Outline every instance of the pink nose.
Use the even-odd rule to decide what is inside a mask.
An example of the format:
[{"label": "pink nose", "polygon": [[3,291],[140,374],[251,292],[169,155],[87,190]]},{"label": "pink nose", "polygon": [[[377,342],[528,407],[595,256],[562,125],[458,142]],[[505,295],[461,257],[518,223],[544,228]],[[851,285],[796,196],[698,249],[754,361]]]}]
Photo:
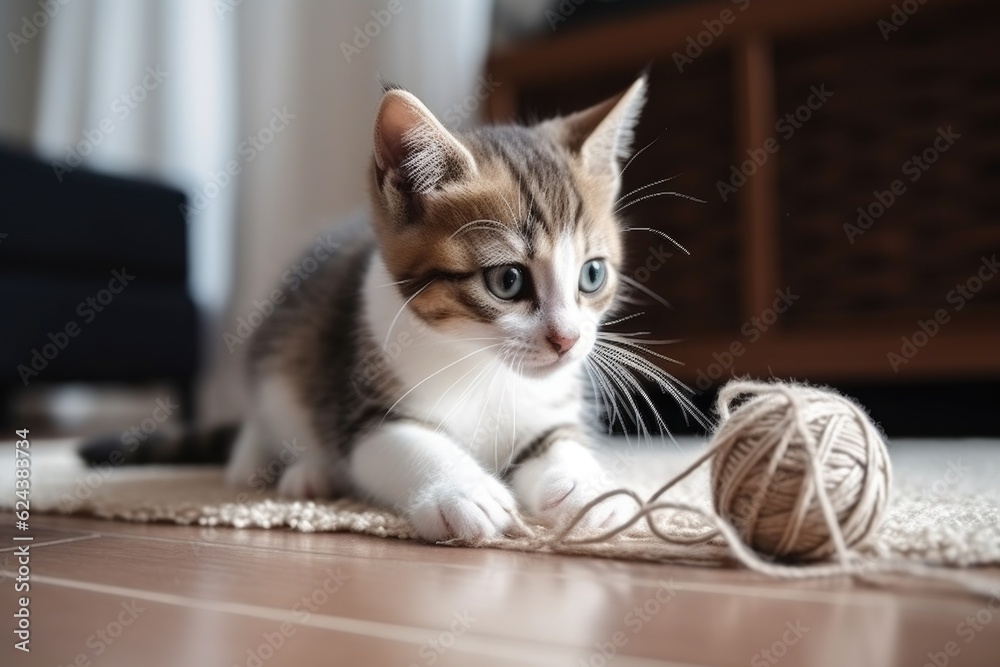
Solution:
[{"label": "pink nose", "polygon": [[550,333],[546,338],[554,350],[561,356],[570,350],[579,339],[579,334],[575,333],[568,335],[561,333]]}]

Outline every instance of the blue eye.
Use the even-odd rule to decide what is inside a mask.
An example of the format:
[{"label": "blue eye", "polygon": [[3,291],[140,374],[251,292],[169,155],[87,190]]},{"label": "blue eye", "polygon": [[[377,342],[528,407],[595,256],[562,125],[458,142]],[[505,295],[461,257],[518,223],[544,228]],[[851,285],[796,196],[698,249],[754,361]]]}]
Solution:
[{"label": "blue eye", "polygon": [[584,264],[581,271],[579,284],[580,290],[586,293],[593,293],[597,291],[604,285],[606,278],[606,266],[604,260],[591,260]]},{"label": "blue eye", "polygon": [[523,291],[525,284],[525,273],[523,269],[514,265],[505,265],[497,267],[493,267],[485,270],[484,277],[487,288],[497,297],[504,300],[510,300],[515,298]]}]

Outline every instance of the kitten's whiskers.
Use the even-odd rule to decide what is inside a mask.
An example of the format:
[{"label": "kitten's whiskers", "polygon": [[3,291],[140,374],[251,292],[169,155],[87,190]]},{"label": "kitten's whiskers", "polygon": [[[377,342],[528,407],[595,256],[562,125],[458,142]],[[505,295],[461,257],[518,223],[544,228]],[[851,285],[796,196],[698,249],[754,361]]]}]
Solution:
[{"label": "kitten's whiskers", "polygon": [[635,189],[624,195],[614,202],[613,206],[616,206],[631,196],[649,188],[676,179],[680,174],[674,176],[657,180],[653,182]]},{"label": "kitten's whiskers", "polygon": [[[501,360],[500,356],[495,356],[487,364],[473,379],[470,385],[466,387],[455,403],[449,411],[442,419],[435,432],[443,432],[452,414],[463,405],[466,400],[471,396],[488,375],[490,371],[494,369],[500,364]],[[507,343],[502,343],[498,355],[504,351]]]},{"label": "kitten's whiskers", "polygon": [[621,333],[598,332],[594,347],[587,360],[587,368],[591,375],[591,380],[601,399],[612,430],[616,419],[621,423],[623,429],[628,433],[622,414],[618,409],[618,399],[622,397],[632,413],[631,421],[648,442],[651,435],[649,427],[639,408],[638,399],[649,408],[660,435],[673,438],[654,401],[640,379],[648,380],[678,403],[686,420],[689,415],[704,428],[711,429],[711,423],[682,391],[691,394],[692,390],[643,355],[648,355],[670,363],[681,363],[646,346],[650,344],[660,344],[673,341],[651,341],[635,338],[648,332]]},{"label": "kitten's whiskers", "polygon": [[383,345],[383,351],[387,350],[389,339],[396,324],[403,311],[410,302],[420,294],[436,280],[436,278],[429,281],[408,298],[404,302],[401,306],[392,320],[384,338]]},{"label": "kitten's whiskers", "polygon": [[666,130],[664,127],[664,130],[655,138],[645,146],[634,153],[624,166],[619,175],[619,180],[623,176],[625,172],[636,158],[658,141],[658,139],[662,137]]},{"label": "kitten's whiskers", "polygon": [[658,235],[664,238],[688,256],[691,254],[687,249],[669,235],[659,229],[644,227],[645,228],[627,227],[626,226],[625,231],[647,231]]},{"label": "kitten's whiskers", "polygon": [[484,416],[491,400],[494,386],[501,372],[504,371],[504,361],[509,351],[509,347],[503,347],[500,351],[496,359],[497,363],[494,370],[492,378],[488,386],[486,396],[482,403],[482,409],[480,415],[472,432],[474,440],[478,440],[480,435],[480,427]]},{"label": "kitten's whiskers", "polygon": [[432,373],[409,389],[391,405],[380,423],[384,423],[385,418],[392,412],[394,408],[412,392],[429,380],[455,365],[476,354],[478,354],[486,350],[501,346],[501,343],[485,346],[472,352],[467,354]]},{"label": "kitten's whiskers", "polygon": [[622,281],[630,286],[643,292],[664,306],[669,309],[673,308],[669,301],[668,301],[646,286],[626,275],[620,275],[619,277]]},{"label": "kitten's whiskers", "polygon": [[415,279],[405,279],[397,281],[388,283],[380,285],[375,286],[375,288],[379,289],[392,286],[404,284],[412,281]]},{"label": "kitten's whiskers", "polygon": [[642,196],[616,208],[612,213],[616,215],[635,204],[648,199],[661,196],[671,196],[703,204],[707,204],[707,201],[688,195],[674,191],[663,191]]},{"label": "kitten's whiskers", "polygon": [[643,310],[611,321],[602,323],[600,326],[602,327],[614,325],[640,316],[645,314]]}]

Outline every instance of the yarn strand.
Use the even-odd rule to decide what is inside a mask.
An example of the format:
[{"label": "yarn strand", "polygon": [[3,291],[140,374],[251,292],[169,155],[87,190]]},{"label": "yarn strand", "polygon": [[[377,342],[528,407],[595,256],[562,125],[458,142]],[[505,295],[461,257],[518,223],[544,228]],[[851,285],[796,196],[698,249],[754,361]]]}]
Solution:
[{"label": "yarn strand", "polygon": [[[721,420],[707,450],[645,500],[628,488],[607,491],[586,504],[562,530],[543,541],[545,547],[557,551],[609,542],[644,520],[650,532],[663,542],[688,549],[671,555],[672,560],[698,559],[697,547],[715,544],[726,548],[734,560],[752,571],[775,578],[851,577],[868,585],[887,586],[878,575],[900,574],[955,586],[984,598],[998,594],[996,583],[964,572],[955,572],[899,559],[869,561],[854,549],[877,530],[888,501],[891,471],[883,438],[862,408],[835,392],[804,385],[733,380],[720,390],[716,408]],[[574,530],[592,509],[617,496],[628,496],[638,504],[635,513],[622,524],[594,535],[573,537]],[[662,499],[670,490],[708,462],[712,462],[713,509]],[[655,514],[667,510],[701,516],[709,529],[698,535],[669,535],[656,524]],[[762,528],[760,522],[764,508],[768,508],[767,521],[784,515],[786,523],[777,537],[771,536],[772,526]],[[793,499],[773,496],[776,485],[798,480],[798,495]],[[746,488],[752,479],[757,488]],[[791,502],[786,510],[778,504]]]}]

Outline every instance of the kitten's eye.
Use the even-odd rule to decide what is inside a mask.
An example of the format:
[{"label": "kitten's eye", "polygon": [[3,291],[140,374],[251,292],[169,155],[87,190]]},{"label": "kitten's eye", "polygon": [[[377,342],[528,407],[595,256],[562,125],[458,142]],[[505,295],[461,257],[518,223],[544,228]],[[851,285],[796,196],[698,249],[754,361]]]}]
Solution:
[{"label": "kitten's eye", "polygon": [[581,271],[579,286],[581,290],[586,293],[592,293],[597,291],[602,287],[605,282],[607,272],[604,260],[591,260],[584,264]]},{"label": "kitten's eye", "polygon": [[523,268],[513,265],[505,265],[486,269],[484,273],[485,284],[490,291],[500,299],[509,300],[513,299],[521,293],[525,285],[525,276]]}]

